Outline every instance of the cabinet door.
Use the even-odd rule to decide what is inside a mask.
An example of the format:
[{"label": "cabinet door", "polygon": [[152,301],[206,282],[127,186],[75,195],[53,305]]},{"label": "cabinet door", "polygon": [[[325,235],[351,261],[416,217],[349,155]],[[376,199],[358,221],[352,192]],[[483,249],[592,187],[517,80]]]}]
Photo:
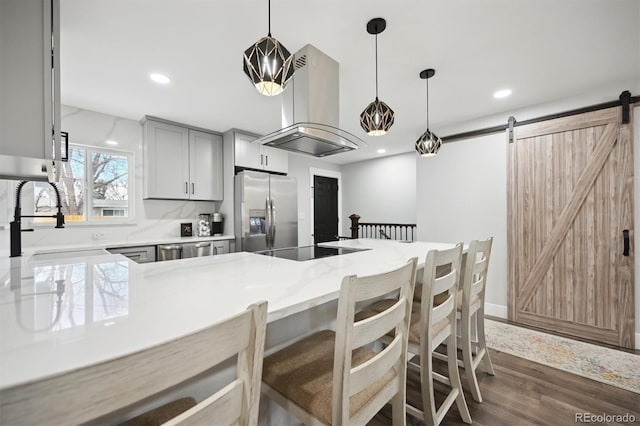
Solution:
[{"label": "cabinet door", "polygon": [[262,169],[264,158],[261,153],[261,145],[252,143],[256,138],[256,137],[239,133],[235,133],[234,137],[235,153],[235,166],[246,167],[256,169]]},{"label": "cabinet door", "polygon": [[189,133],[188,128],[147,120],[145,124],[144,157],[144,198],[183,199],[188,199],[190,191],[189,178]]},{"label": "cabinet door", "polygon": [[[3,155],[44,159],[51,165],[54,139],[58,159],[60,150],[60,120],[59,51],[58,46],[53,46],[52,41],[59,42],[59,0],[0,0],[0,49],[2,57],[0,61],[0,152]],[[52,141],[52,128],[55,130]]]},{"label": "cabinet door", "polygon": [[288,155],[287,151],[280,149],[274,148],[267,146],[262,146],[262,152],[264,160],[264,169],[271,171],[286,173],[288,172]]},{"label": "cabinet door", "polygon": [[222,150],[222,139],[220,136],[194,130],[189,130],[190,181],[189,194],[190,198],[194,200],[223,200],[223,173]]},{"label": "cabinet door", "polygon": [[213,243],[214,253],[212,254],[216,255],[225,254],[229,253],[229,241],[214,241]]}]

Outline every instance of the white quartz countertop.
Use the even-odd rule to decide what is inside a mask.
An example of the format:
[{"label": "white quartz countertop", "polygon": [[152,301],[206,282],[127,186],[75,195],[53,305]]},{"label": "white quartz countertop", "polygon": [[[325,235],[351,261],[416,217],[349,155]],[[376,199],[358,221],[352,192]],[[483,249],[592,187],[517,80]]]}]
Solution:
[{"label": "white quartz countertop", "polygon": [[70,256],[39,260],[34,256],[0,259],[0,389],[57,374],[138,351],[207,327],[243,310],[252,303],[262,300],[268,301],[268,322],[294,314],[337,298],[343,276],[352,274],[365,275],[382,272],[399,266],[415,255],[422,264],[428,250],[450,248],[454,244],[419,242],[407,243],[385,240],[358,239],[331,243],[335,245],[369,250],[301,262],[245,252],[145,264],[138,264],[121,255],[103,254],[81,257]]}]

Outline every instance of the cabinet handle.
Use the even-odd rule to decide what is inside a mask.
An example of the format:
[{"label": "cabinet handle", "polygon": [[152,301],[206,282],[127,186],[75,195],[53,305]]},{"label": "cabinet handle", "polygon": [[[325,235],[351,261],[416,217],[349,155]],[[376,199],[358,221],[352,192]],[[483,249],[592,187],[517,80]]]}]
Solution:
[{"label": "cabinet handle", "polygon": [[264,155],[262,153],[261,155],[261,165],[263,165],[263,159]]},{"label": "cabinet handle", "polygon": [[188,182],[185,182],[185,193],[188,194]]},{"label": "cabinet handle", "polygon": [[268,166],[268,155],[265,156],[266,162],[266,164],[264,165]]},{"label": "cabinet handle", "polygon": [[623,256],[629,256],[630,245],[629,242],[629,230],[623,230]]},{"label": "cabinet handle", "polygon": [[194,183],[190,184],[192,185],[192,194],[195,194],[195,185]]}]

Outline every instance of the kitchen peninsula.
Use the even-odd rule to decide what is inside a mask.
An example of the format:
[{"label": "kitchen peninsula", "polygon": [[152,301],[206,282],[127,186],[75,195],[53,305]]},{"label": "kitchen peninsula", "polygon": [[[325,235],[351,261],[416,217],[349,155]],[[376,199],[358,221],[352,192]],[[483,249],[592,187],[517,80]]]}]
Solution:
[{"label": "kitchen peninsula", "polygon": [[366,250],[307,261],[297,261],[245,252],[146,264],[138,264],[118,254],[42,260],[35,260],[27,254],[21,258],[2,258],[0,265],[1,286],[0,291],[0,389],[62,373],[84,366],[108,360],[152,346],[201,329],[243,310],[254,301],[265,300],[269,301],[268,312],[267,351],[287,339],[313,331],[313,327],[328,326],[336,314],[331,309],[320,312],[325,318],[309,318],[308,321],[286,321],[337,299],[342,278],[351,274],[368,275],[388,270],[406,262],[410,257],[417,256],[422,264],[428,250],[450,248],[453,244],[360,239],[330,243],[339,246]]}]

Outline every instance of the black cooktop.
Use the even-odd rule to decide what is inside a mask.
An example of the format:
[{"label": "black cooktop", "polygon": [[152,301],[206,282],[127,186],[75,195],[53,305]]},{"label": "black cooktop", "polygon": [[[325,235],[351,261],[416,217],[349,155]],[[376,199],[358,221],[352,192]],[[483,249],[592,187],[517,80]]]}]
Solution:
[{"label": "black cooktop", "polygon": [[297,247],[269,250],[257,252],[255,253],[259,254],[298,261],[304,261],[321,258],[352,253],[370,249],[358,249],[342,247],[305,246],[302,247]]}]

